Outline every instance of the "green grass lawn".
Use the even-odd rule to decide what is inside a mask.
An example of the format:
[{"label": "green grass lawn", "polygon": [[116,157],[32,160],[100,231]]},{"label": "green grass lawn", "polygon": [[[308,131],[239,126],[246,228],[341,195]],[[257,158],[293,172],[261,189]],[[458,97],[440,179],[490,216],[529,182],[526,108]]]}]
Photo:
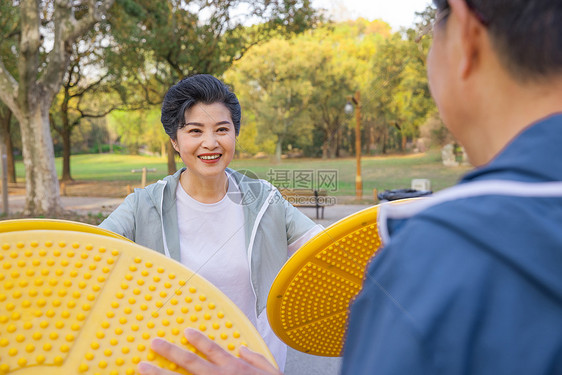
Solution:
[{"label": "green grass lawn", "polygon": [[[370,196],[375,188],[379,191],[390,189],[409,188],[413,178],[426,178],[430,180],[432,185],[432,190],[437,191],[454,185],[463,174],[471,168],[466,167],[448,168],[442,165],[440,155],[436,152],[430,152],[423,154],[407,155],[403,156],[363,157],[361,164],[364,196]],[[337,181],[337,189],[330,194],[337,195],[355,195],[356,158],[346,158],[329,160],[315,159],[287,159],[278,164],[273,164],[268,160],[239,160],[232,163],[234,169],[249,169],[260,177],[272,181],[268,176],[283,175],[282,182],[287,180],[296,187],[297,179],[295,172],[299,175],[306,174],[310,170],[317,181],[320,176],[331,171],[336,171]],[[330,190],[331,186],[319,186],[326,187]]]},{"label": "green grass lawn", "polygon": [[[346,196],[355,196],[355,168],[356,162],[354,157],[328,160],[316,159],[284,159],[281,163],[276,164],[267,159],[250,159],[234,160],[231,164],[232,169],[246,170],[277,185],[285,185],[289,187],[323,187],[328,189],[331,195]],[[470,167],[444,167],[441,162],[440,155],[436,150],[422,154],[398,156],[362,157],[362,173],[364,196],[371,197],[373,188],[381,191],[389,189],[409,188],[413,178],[428,178],[431,182],[433,191],[437,191],[455,184],[462,175],[468,171]],[[90,154],[72,156],[71,163],[72,177],[77,180],[128,181],[140,181],[141,175],[131,173],[131,169],[154,168],[158,171],[147,175],[147,182],[153,182],[167,175],[166,160],[160,157],[112,154]],[[24,179],[23,163],[19,162],[16,166],[18,178]],[[59,177],[63,161],[57,157],[56,164]],[[180,160],[178,167],[182,165]]]}]

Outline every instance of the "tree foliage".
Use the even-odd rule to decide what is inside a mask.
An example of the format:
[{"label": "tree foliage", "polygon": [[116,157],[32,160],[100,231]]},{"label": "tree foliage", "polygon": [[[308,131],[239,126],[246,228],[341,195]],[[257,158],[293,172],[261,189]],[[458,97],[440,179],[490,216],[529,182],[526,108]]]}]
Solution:
[{"label": "tree foliage", "polygon": [[[311,83],[307,78],[315,64],[313,60],[301,53],[295,45],[295,40],[274,39],[270,42],[252,49],[237,66],[236,74],[231,77],[235,88],[239,88],[241,98],[243,98],[243,105],[252,112],[256,121],[259,140],[272,139],[276,145],[275,155],[278,161],[281,156],[281,147],[286,137],[291,133],[307,131],[307,123],[302,121],[305,110],[309,107],[312,89]],[[308,49],[315,47],[310,43]]]},{"label": "tree foliage", "polygon": [[[318,17],[309,0],[251,1],[232,0],[192,1],[173,0],[165,1],[139,0],[118,0],[110,19],[114,37],[119,42],[116,52],[124,62],[128,63],[130,76],[141,86],[147,100],[152,104],[159,104],[168,88],[182,78],[192,74],[205,73],[220,76],[251,47],[274,36],[289,35],[300,32],[312,26],[318,21]],[[250,28],[243,25],[250,19],[257,22]],[[174,154],[169,152],[169,159],[173,158]],[[174,170],[172,159],[169,163]]]},{"label": "tree foliage", "polygon": [[384,153],[392,149],[404,149],[406,141],[418,136],[420,126],[434,108],[430,97],[425,74],[425,56],[428,44],[418,44],[415,39],[416,31],[410,30],[399,33],[392,33],[390,27],[382,21],[369,21],[359,19],[352,22],[326,25],[294,37],[290,40],[274,39],[249,51],[226,75],[234,84],[246,112],[250,112],[258,130],[257,143],[272,139],[277,143],[276,156],[280,156],[280,147],[295,146],[304,150],[310,156],[334,157],[354,152],[354,121],[342,111],[346,103],[357,90],[361,93],[362,142],[368,150]]},{"label": "tree foliage", "polygon": [[[54,213],[61,210],[57,173],[55,168],[53,144],[50,132],[49,109],[54,98],[61,86],[62,80],[70,59],[71,46],[104,17],[114,0],[88,0],[71,2],[55,1],[18,0],[2,2],[2,14],[0,20],[2,36],[10,43],[9,54],[0,54],[0,98],[11,111],[20,124],[26,180],[26,213],[37,214]],[[17,62],[15,71],[9,69],[9,65],[12,58]],[[17,14],[15,24],[6,18]]]},{"label": "tree foliage", "polygon": [[138,154],[141,148],[146,148],[146,151],[153,153],[161,152],[168,140],[168,136],[163,132],[160,120],[160,112],[158,107],[151,107],[142,110],[130,111],[122,111],[118,110],[113,112],[107,117],[108,121],[108,125],[118,136],[121,143],[127,147],[129,153],[134,154]]},{"label": "tree foliage", "polygon": [[134,95],[134,87],[122,74],[123,66],[109,47],[111,36],[106,23],[101,23],[92,28],[79,42],[73,45],[69,64],[64,76],[61,90],[51,108],[50,115],[51,126],[58,134],[62,140],[63,160],[61,181],[72,181],[70,165],[70,158],[72,150],[71,140],[73,131],[86,119],[102,118],[115,110],[131,110],[142,108],[145,101],[142,96]]},{"label": "tree foliage", "polygon": [[[431,41],[429,29],[435,14],[431,6],[422,12],[413,28],[393,32],[386,22],[361,20],[324,24],[308,0],[165,0],[78,0],[71,2],[52,0],[8,0],[0,2],[0,114],[4,139],[11,140],[15,122],[19,123],[26,171],[26,211],[39,214],[60,209],[50,124],[62,140],[65,158],[62,179],[70,179],[70,154],[73,130],[83,123],[99,125],[109,112],[118,110],[107,117],[110,129],[132,152],[144,147],[155,153],[168,143],[159,123],[158,106],[169,87],[183,77],[198,73],[208,73],[223,78],[233,86],[243,105],[242,131],[238,141],[238,153],[255,154],[264,151],[280,158],[283,151],[300,149],[308,156],[337,157],[355,153],[354,117],[344,114],[344,105],[357,90],[361,93],[361,138],[365,153],[381,153],[403,150],[420,135],[420,127],[430,118],[435,118],[436,110],[430,96],[425,71],[426,57]],[[170,171],[175,170],[174,153],[169,151]]]}]

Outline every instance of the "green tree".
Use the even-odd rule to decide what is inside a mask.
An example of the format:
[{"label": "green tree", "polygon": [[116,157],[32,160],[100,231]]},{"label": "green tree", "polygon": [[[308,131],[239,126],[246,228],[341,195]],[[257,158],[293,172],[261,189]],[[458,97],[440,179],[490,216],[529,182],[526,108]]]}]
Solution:
[{"label": "green tree", "polygon": [[119,137],[120,143],[127,147],[127,151],[132,154],[138,154],[141,144],[142,146],[143,126],[143,114],[139,111],[134,111],[130,112],[124,111],[114,111],[107,117],[108,125],[111,128],[115,130]]},{"label": "green tree", "polygon": [[149,152],[160,152],[168,140],[168,136],[162,130],[162,126],[160,122],[160,113],[158,107],[153,107],[141,110],[128,111],[116,110],[107,116],[108,126],[113,129],[119,137],[121,143],[125,145],[130,153],[135,154],[139,154],[142,146],[147,146]]},{"label": "green tree", "polygon": [[160,153],[164,156],[167,156],[165,146],[169,141],[167,134],[162,129],[162,125],[160,121],[160,108],[156,106],[151,107],[151,108],[143,110],[143,131],[142,140],[143,144],[147,146],[147,151],[154,153]]},{"label": "green tree", "polygon": [[[49,112],[53,99],[60,89],[64,74],[68,65],[71,53],[71,46],[106,15],[107,11],[113,4],[113,0],[91,0],[75,3],[56,1],[21,0],[12,2],[3,2],[2,20],[18,12],[18,26],[15,30],[18,40],[14,47],[14,54],[17,60],[17,74],[12,74],[5,66],[4,55],[0,56],[0,98],[12,112],[20,124],[26,180],[26,199],[25,212],[31,214],[40,214],[53,213],[61,210],[58,180],[55,167],[53,145],[50,129]],[[45,29],[48,35],[42,35]]]},{"label": "green tree", "polygon": [[244,102],[242,102],[243,112],[241,123],[241,130],[236,142],[236,152],[238,157],[249,157],[257,154],[260,152],[264,152],[267,154],[273,154],[275,151],[276,143],[274,139],[260,136],[256,119],[254,113],[250,110],[246,110]]},{"label": "green tree", "polygon": [[[310,96],[312,90],[311,82],[306,79],[312,66],[311,59],[296,48],[294,40],[274,39],[262,45],[255,47],[244,56],[227,77],[233,82],[245,109],[253,113],[261,139],[273,139],[276,145],[275,150],[275,160],[280,162],[283,142],[290,133],[306,131],[307,123],[302,121],[305,110],[309,104]],[[316,48],[311,43],[308,48]]]},{"label": "green tree", "polygon": [[312,40],[321,45],[325,46],[324,58],[319,69],[314,70],[311,78],[314,89],[314,105],[309,108],[311,119],[315,124],[315,128],[323,134],[322,154],[323,158],[333,158],[339,156],[342,144],[347,143],[349,153],[353,151],[355,143],[350,141],[347,133],[346,124],[356,124],[348,118],[344,112],[344,106],[351,96],[360,89],[367,73],[368,61],[379,45],[390,33],[390,26],[380,20],[371,22],[361,19],[334,25],[334,27],[312,33]]},{"label": "green tree", "polygon": [[367,82],[367,86],[363,90],[369,93],[368,99],[364,100],[364,116],[366,121],[372,121],[374,132],[378,138],[382,153],[386,153],[389,144],[396,145],[402,141],[396,141],[396,136],[401,136],[394,129],[401,129],[402,124],[398,122],[400,111],[395,97],[398,92],[404,70],[409,62],[409,58],[404,52],[402,36],[398,33],[396,33],[382,43],[370,62],[370,78]]},{"label": "green tree", "polygon": [[[381,152],[385,153],[390,149],[404,150],[407,140],[412,140],[419,136],[419,128],[435,110],[429,91],[425,66],[429,45],[428,41],[419,39],[420,29],[409,29],[402,33],[396,33],[382,43],[370,61],[369,73],[362,90],[369,93],[368,99],[364,101],[365,115],[365,121],[370,125],[373,136],[370,143],[378,143]],[[418,24],[418,28],[426,28],[428,24]]]},{"label": "green tree", "polygon": [[245,108],[254,114],[259,134],[256,141],[274,138],[277,145],[276,156],[280,156],[282,146],[287,146],[289,142],[316,155],[314,148],[317,144],[323,157],[336,157],[345,134],[345,126],[348,122],[343,110],[348,96],[356,91],[367,66],[367,62],[378,44],[390,34],[390,27],[385,23],[378,21],[371,22],[361,19],[357,21],[324,26],[297,36],[288,41],[279,39],[274,39],[264,45],[252,49],[228,72],[227,77],[232,80]]},{"label": "green tree", "polygon": [[134,90],[121,74],[122,65],[108,47],[110,37],[103,24],[87,32],[79,44],[74,44],[69,64],[63,80],[62,88],[52,106],[50,113],[51,126],[62,139],[63,152],[61,181],[71,181],[70,157],[72,152],[71,142],[73,130],[81,124],[84,119],[102,118],[114,110],[134,110],[142,107],[144,100],[137,95],[131,95]]},{"label": "green tree", "polygon": [[[249,48],[277,35],[287,35],[300,32],[315,24],[318,18],[309,0],[255,1],[245,1],[217,0],[204,2],[136,0],[119,0],[113,10],[110,21],[114,36],[119,43],[118,53],[124,63],[128,64],[128,72],[132,78],[142,86],[150,103],[159,104],[168,88],[182,78],[191,74],[205,73],[221,76],[234,62],[242,57]],[[175,171],[173,148],[169,147],[169,172]],[[251,27],[245,27],[243,23],[250,19],[259,23]],[[243,14],[234,15],[236,10],[245,9]]]},{"label": "green tree", "polygon": [[[5,69],[12,75],[16,74],[17,70],[17,57],[14,52],[17,42],[17,36],[20,32],[19,27],[19,14],[15,8],[7,2],[2,1],[0,4],[0,53]],[[0,136],[6,150],[8,170],[8,181],[12,183],[16,183],[16,177],[12,131],[17,125],[17,123],[10,108],[0,101]]]}]

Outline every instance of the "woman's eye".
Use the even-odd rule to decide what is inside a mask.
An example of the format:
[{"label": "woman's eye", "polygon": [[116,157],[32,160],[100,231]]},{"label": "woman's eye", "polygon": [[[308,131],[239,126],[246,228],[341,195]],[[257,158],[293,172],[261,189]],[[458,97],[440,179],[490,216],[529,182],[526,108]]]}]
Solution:
[{"label": "woman's eye", "polygon": [[228,132],[229,130],[229,128],[220,128],[219,127],[218,132]]},{"label": "woman's eye", "polygon": [[201,130],[196,128],[191,128],[193,129],[189,129],[188,132],[189,133],[201,133]]}]

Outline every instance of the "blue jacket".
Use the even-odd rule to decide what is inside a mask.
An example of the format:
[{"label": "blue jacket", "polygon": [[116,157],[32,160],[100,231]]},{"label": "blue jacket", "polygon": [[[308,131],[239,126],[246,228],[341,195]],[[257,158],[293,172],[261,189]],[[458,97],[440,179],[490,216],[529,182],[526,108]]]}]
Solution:
[{"label": "blue jacket", "polygon": [[380,208],[380,230],[385,246],[374,258],[368,268],[363,289],[352,306],[344,354],[342,374],[562,374],[562,116],[558,113],[527,128],[487,165],[467,174],[457,186],[438,193],[433,197],[408,205],[386,205]]}]

